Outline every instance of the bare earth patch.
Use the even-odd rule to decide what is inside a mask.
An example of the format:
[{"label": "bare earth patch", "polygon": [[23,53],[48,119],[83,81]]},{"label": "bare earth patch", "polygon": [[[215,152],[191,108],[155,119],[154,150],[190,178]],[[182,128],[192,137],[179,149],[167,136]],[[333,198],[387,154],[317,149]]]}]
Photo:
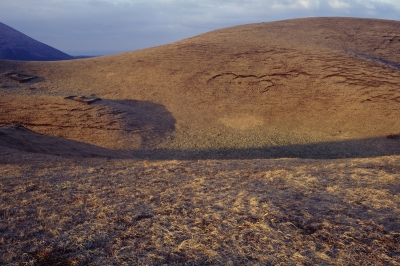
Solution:
[{"label": "bare earth patch", "polygon": [[7,265],[190,265],[218,264],[303,265],[400,265],[400,156],[394,156],[371,159],[321,160],[280,159],[274,160],[149,161],[92,159],[78,160],[59,159],[50,156],[41,158],[27,154],[19,159],[19,163],[5,153],[0,162],[0,232],[0,264]]}]

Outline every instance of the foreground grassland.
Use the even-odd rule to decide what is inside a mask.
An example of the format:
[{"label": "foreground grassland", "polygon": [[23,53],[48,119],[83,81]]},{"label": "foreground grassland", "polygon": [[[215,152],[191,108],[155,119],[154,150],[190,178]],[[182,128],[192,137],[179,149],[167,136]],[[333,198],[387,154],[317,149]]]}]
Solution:
[{"label": "foreground grassland", "polygon": [[203,265],[212,264],[243,265],[400,265],[400,156],[383,157],[371,159],[310,160],[296,159],[252,160],[154,161],[116,160],[72,160],[27,155],[18,161],[4,154],[0,159],[0,265]]}]

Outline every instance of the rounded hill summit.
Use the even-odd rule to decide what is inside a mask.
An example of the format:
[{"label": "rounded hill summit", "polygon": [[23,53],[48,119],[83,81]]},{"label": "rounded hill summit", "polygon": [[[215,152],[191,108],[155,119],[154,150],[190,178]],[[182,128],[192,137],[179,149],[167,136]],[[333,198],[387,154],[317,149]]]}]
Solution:
[{"label": "rounded hill summit", "polygon": [[[188,157],[198,154],[218,154],[222,156],[245,154],[256,157],[279,157],[283,156],[312,157],[340,157],[396,154],[400,152],[400,143],[396,137],[400,131],[400,22],[370,19],[342,18],[308,18],[246,25],[217,30],[167,45],[121,54],[88,59],[52,62],[24,62],[0,61],[0,125],[21,124],[38,133],[66,138],[109,149],[130,151],[134,154],[169,154],[186,153]],[[35,77],[25,83],[10,79],[10,72]],[[101,99],[90,103],[71,100],[70,96],[93,97]]]}]

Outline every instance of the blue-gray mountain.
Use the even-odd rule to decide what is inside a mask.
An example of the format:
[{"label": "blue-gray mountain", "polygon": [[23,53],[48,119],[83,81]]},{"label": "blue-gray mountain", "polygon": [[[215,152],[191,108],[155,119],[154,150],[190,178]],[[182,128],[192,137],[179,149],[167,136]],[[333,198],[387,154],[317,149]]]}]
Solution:
[{"label": "blue-gray mountain", "polygon": [[52,47],[35,40],[28,36],[0,22],[0,59],[20,60],[27,61],[45,61],[66,60],[73,59],[73,57],[56,49]]}]

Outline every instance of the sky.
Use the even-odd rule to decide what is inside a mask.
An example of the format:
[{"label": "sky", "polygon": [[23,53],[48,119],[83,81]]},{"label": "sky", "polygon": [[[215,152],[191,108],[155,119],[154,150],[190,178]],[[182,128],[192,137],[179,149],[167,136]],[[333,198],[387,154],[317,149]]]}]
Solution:
[{"label": "sky", "polygon": [[308,17],[355,17],[400,20],[400,0],[27,0],[0,0],[0,22],[9,26],[41,42],[74,56],[83,55],[104,55],[125,52],[147,48],[174,42],[206,32],[222,28],[244,24]]}]

